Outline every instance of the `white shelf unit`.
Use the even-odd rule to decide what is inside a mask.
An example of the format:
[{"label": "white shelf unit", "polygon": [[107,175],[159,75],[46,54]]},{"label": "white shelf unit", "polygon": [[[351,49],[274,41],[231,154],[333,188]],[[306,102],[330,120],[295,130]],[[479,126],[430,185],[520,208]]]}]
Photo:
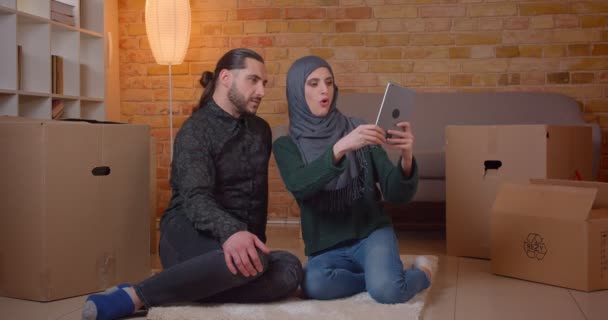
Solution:
[{"label": "white shelf unit", "polygon": [[[0,48],[0,115],[7,115],[46,119],[51,119],[53,100],[63,100],[64,110],[60,118],[77,118],[99,120],[106,120],[105,100],[105,40],[103,35],[104,29],[104,0],[61,0],[74,5],[75,26],[71,26],[51,20],[51,0],[0,0],[0,40],[3,44]],[[63,92],[56,94],[52,88],[52,54],[62,57],[62,82]],[[18,69],[18,46],[21,46],[21,73]]]}]

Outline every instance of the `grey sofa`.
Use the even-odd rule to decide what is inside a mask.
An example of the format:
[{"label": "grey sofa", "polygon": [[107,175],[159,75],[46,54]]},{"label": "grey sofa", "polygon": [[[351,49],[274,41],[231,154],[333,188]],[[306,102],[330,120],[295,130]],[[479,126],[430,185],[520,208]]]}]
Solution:
[{"label": "grey sofa", "polygon": [[[573,99],[560,94],[511,92],[495,93],[491,92],[465,93],[441,92],[443,93],[417,93],[413,104],[410,122],[415,136],[415,155],[418,163],[420,176],[419,189],[411,205],[404,211],[426,210],[435,212],[435,220],[429,223],[434,227],[440,226],[445,220],[445,158],[444,147],[445,141],[444,130],[447,125],[490,125],[513,124],[548,124],[587,125],[592,126],[593,136],[593,173],[597,177],[599,169],[601,146],[601,131],[599,125],[585,123],[578,103]],[[360,118],[374,124],[382,97],[382,93],[342,93],[337,102],[337,108],[347,115]],[[403,214],[404,208],[389,207],[389,211],[394,210],[401,211],[399,215],[404,219],[417,219],[415,215]],[[275,138],[286,133],[286,127],[273,128]],[[387,149],[392,160],[396,161],[399,154]],[[404,223],[404,226],[418,223]]]}]

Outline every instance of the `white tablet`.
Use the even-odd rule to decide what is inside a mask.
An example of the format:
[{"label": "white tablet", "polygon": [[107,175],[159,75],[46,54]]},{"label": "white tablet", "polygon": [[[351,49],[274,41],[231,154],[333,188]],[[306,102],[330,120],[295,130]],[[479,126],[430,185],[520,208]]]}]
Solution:
[{"label": "white tablet", "polygon": [[414,101],[415,95],[414,91],[391,82],[390,81],[387,85],[378,114],[376,121],[376,125],[386,130],[392,129],[395,130],[401,130],[396,124],[403,121],[408,121],[410,118],[412,108]]}]

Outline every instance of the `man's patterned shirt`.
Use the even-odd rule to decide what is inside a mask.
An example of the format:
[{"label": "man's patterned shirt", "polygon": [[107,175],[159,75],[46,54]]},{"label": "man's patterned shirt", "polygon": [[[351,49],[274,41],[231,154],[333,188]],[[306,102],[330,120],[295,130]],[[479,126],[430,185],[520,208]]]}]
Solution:
[{"label": "man's patterned shirt", "polygon": [[238,119],[233,117],[218,106],[214,101],[210,101],[203,107],[196,111],[186,120],[176,136],[170,183],[173,192],[170,204],[166,214],[185,214],[193,223],[195,228],[222,243],[234,233],[247,230],[266,242],[265,229],[267,218],[268,196],[268,162],[271,150],[271,130],[267,122],[258,116],[242,116]]}]

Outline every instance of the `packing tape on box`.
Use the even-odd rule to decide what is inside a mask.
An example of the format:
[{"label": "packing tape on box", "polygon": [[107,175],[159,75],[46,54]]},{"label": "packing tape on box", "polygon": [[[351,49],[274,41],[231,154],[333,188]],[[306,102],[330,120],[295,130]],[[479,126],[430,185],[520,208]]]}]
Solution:
[{"label": "packing tape on box", "polygon": [[116,274],[116,263],[115,254],[113,253],[104,252],[98,256],[97,260],[98,282],[98,289],[103,290],[107,289],[111,285],[115,284]]}]

